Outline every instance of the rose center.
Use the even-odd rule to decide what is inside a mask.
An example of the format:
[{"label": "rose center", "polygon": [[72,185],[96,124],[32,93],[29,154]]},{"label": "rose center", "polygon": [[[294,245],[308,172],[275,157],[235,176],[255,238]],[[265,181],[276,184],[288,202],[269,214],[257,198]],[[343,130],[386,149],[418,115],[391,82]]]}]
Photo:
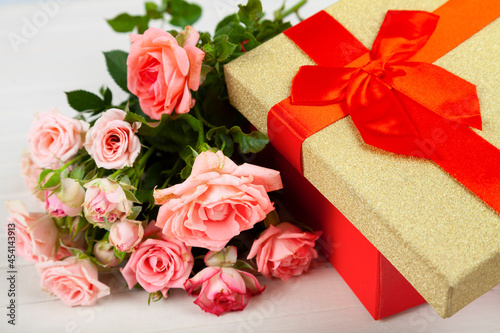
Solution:
[{"label": "rose center", "polygon": [[113,134],[109,136],[107,141],[106,142],[106,147],[108,151],[116,152],[119,148],[121,143],[121,139],[118,135],[114,134]]},{"label": "rose center", "polygon": [[205,212],[207,216],[208,219],[214,221],[219,221],[223,220],[227,217],[229,209],[228,205],[226,204],[221,203],[214,206],[210,208],[206,207],[205,208]]},{"label": "rose center", "polygon": [[147,64],[140,72],[140,76],[142,81],[146,84],[152,84],[157,81],[158,74],[159,72],[158,67],[160,64],[160,62],[154,58],[151,58],[149,62]]}]

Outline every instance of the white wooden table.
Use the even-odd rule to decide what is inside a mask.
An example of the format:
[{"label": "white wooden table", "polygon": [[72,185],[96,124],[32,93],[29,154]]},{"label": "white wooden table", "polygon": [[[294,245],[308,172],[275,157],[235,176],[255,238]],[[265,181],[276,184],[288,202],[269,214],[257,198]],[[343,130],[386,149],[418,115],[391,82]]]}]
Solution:
[{"label": "white wooden table", "polygon": [[[275,332],[301,332],[307,330],[324,332],[500,332],[500,286],[496,287],[449,319],[443,320],[426,304],[380,321],[375,322],[333,268],[326,264],[286,283],[279,281],[263,281],[267,286],[266,292],[258,297],[252,298],[244,311],[225,314],[219,317],[202,312],[182,290],[174,290],[167,300],[147,305],[147,292],[128,291],[119,275],[110,274],[107,278],[113,293],[91,308],[68,308],[50,295],[40,291],[38,275],[32,265],[19,258],[16,264],[16,327],[7,323],[8,288],[7,247],[4,227],[0,229],[0,332]],[[143,0],[50,0],[30,1],[0,0],[0,110],[2,118],[0,122],[0,197],[1,201],[19,199],[23,200],[31,210],[41,210],[39,204],[29,196],[20,175],[19,160],[22,150],[27,147],[26,136],[33,113],[56,107],[66,114],[75,115],[68,106],[63,92],[82,88],[96,93],[102,83],[112,88],[117,102],[125,97],[107,74],[102,51],[117,49],[127,50],[129,43],[127,35],[114,33],[104,20],[124,11],[143,14]],[[203,18],[194,26],[201,31],[212,31],[216,22],[237,9],[238,0],[199,1],[204,7]],[[311,0],[301,12],[305,18],[332,3],[332,0]],[[264,5],[269,14],[281,5],[281,0],[265,0]],[[6,221],[7,212],[3,203],[0,207],[0,220]],[[17,35],[16,43],[12,43],[13,34]]]}]

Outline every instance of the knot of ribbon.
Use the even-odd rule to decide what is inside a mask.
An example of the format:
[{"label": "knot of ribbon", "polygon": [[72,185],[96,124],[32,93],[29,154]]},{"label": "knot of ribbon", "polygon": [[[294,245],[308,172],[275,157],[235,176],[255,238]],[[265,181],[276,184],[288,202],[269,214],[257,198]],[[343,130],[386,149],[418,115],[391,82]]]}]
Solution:
[{"label": "knot of ribbon", "polygon": [[436,28],[439,17],[431,13],[419,11],[388,11],[368,56],[359,58],[344,67],[312,66],[302,66],[293,80],[291,92],[291,103],[301,105],[324,105],[340,103],[346,114],[350,114],[353,122],[366,143],[391,152],[406,155],[431,158],[421,154],[422,131],[417,118],[426,116],[427,111],[409,112],[410,109],[428,110],[450,122],[455,122],[481,130],[481,119],[476,87],[472,84],[440,67],[429,63],[411,61],[427,42]]}]

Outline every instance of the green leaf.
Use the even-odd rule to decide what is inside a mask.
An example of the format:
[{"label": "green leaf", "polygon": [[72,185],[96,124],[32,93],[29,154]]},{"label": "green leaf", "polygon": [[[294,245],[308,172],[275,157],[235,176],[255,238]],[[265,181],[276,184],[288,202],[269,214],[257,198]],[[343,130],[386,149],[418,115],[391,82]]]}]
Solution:
[{"label": "green leaf", "polygon": [[76,91],[65,92],[69,105],[74,109],[81,112],[85,111],[94,110],[103,110],[106,106],[105,102],[98,96],[90,92],[82,90],[74,90]]},{"label": "green leaf", "polygon": [[79,166],[73,169],[70,174],[69,177],[76,180],[82,180],[85,175],[85,166],[83,165],[79,165]]},{"label": "green leaf", "polygon": [[230,42],[229,41],[229,37],[226,35],[222,35],[215,38],[214,39],[214,43],[217,61],[222,62],[231,56],[235,49],[237,45]]},{"label": "green leaf", "polygon": [[249,134],[243,133],[240,127],[234,125],[228,132],[229,135],[231,135],[234,141],[239,144],[240,150],[243,154],[250,153],[257,153],[261,151],[266,146],[269,141],[268,137],[264,134],[258,131],[254,131]]},{"label": "green leaf", "polygon": [[159,11],[158,10],[158,6],[154,3],[150,2],[146,2],[145,4],[146,14],[149,18],[154,19],[162,19],[163,17],[163,13]]},{"label": "green leaf", "polygon": [[140,17],[136,16],[132,16],[126,13],[122,13],[117,16],[113,19],[107,20],[108,24],[117,32],[129,32],[133,31],[133,30],[137,24]]},{"label": "green leaf", "polygon": [[195,4],[191,4],[183,0],[172,0],[168,2],[167,11],[172,17],[169,24],[183,28],[186,26],[194,24],[197,20],[201,17],[202,11],[201,7]]},{"label": "green leaf", "polygon": [[104,52],[107,68],[109,73],[113,79],[118,85],[121,88],[126,92],[130,93],[127,87],[127,61],[128,53],[120,50],[114,50],[112,51]]},{"label": "green leaf", "polygon": [[260,0],[249,0],[245,6],[241,5],[238,5],[239,9],[238,14],[239,20],[243,23],[248,27],[251,27],[260,21],[264,14],[262,10],[262,5]]},{"label": "green leaf", "polygon": [[237,260],[237,261],[232,267],[232,268],[240,270],[243,269],[248,269],[253,270],[254,268],[248,263],[242,260]]},{"label": "green leaf", "polygon": [[205,61],[209,63],[211,63],[216,61],[217,57],[216,49],[214,45],[210,43],[211,44],[205,44],[202,49],[204,51],[205,55]]},{"label": "green leaf", "polygon": [[238,24],[239,24],[239,19],[237,14],[232,14],[227,16],[218,23],[215,29],[216,35],[218,31],[232,22]]},{"label": "green leaf", "polygon": [[104,100],[104,103],[109,106],[111,106],[112,100],[112,94],[111,90],[107,87],[103,86],[102,88],[101,86],[100,92]]},{"label": "green leaf", "polygon": [[135,203],[140,203],[133,193],[129,190],[125,189],[123,191],[125,192],[126,198],[126,199]]},{"label": "green leaf", "polygon": [[133,205],[131,214],[128,217],[127,215],[127,219],[132,220],[136,220],[137,217],[140,213],[142,209],[140,206],[134,206]]},{"label": "green leaf", "polygon": [[158,147],[163,150],[177,152],[190,145],[197,146],[201,145],[204,141],[203,123],[189,114],[184,114],[172,116],[167,114],[163,114],[161,120],[157,122],[148,123],[145,118],[137,114],[128,111],[126,116],[124,121],[133,122],[140,122],[141,126],[138,131],[139,135],[150,137],[154,139],[168,139],[164,143],[168,145],[166,147]]},{"label": "green leaf", "polygon": [[138,32],[139,34],[143,34],[149,27],[149,25],[150,17],[146,16],[141,16],[137,21],[137,26]]},{"label": "green leaf", "polygon": [[215,146],[219,149],[223,151],[224,155],[231,157],[234,151],[234,143],[232,139],[228,134],[227,128],[223,126],[219,127],[213,128],[207,132],[206,136],[208,140],[212,140],[212,137],[215,142]]}]

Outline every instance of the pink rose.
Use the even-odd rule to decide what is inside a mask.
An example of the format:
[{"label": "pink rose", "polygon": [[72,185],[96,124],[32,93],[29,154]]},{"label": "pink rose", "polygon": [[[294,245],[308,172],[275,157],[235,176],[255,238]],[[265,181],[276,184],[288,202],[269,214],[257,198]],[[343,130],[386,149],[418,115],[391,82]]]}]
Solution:
[{"label": "pink rose", "polygon": [[35,194],[35,195],[39,200],[43,201],[45,200],[45,196],[43,191],[37,191],[38,184],[41,173],[43,169],[41,168],[33,161],[29,152],[24,152],[21,158],[21,173],[24,181],[28,189]]},{"label": "pink rose", "polygon": [[[264,291],[265,287],[260,285],[257,279],[252,274],[226,266],[236,263],[236,247],[228,247],[229,252],[224,254],[209,252],[205,258],[205,263],[210,267],[206,267],[192,278],[186,281],[184,286],[189,295],[194,295],[198,297],[194,302],[204,311],[218,316],[224,312],[243,310],[251,297],[260,294]],[[213,259],[219,257],[220,261]]]},{"label": "pink rose", "polygon": [[220,250],[227,244],[229,240],[244,230],[250,229],[258,222],[264,219],[268,213],[274,209],[266,192],[277,190],[282,187],[280,175],[278,171],[249,164],[237,165],[219,151],[215,153],[208,151],[199,154],[194,163],[191,175],[184,182],[162,190],[155,190],[154,195],[156,204],[162,205],[159,210],[156,225],[162,229],[165,235],[176,238],[184,242],[189,246],[201,247],[213,250]]},{"label": "pink rose", "polygon": [[191,272],[194,262],[190,249],[183,243],[174,239],[148,239],[139,245],[135,252],[133,252],[125,267],[121,271],[130,289],[138,283],[147,291],[151,293],[161,291],[164,297],[167,297],[168,288],[181,288]]},{"label": "pink rose", "polygon": [[46,203],[45,208],[49,214],[53,217],[59,218],[67,216],[75,217],[80,215],[82,211],[82,205],[84,201],[85,191],[79,183],[73,179],[69,178],[63,178],[59,187],[55,192],[45,192],[45,201]]},{"label": "pink rose", "polygon": [[144,229],[140,221],[127,220],[119,221],[113,224],[110,229],[109,242],[114,246],[121,252],[130,252],[134,251],[134,247],[138,245],[141,241],[143,237],[144,233]]},{"label": "pink rose", "polygon": [[248,260],[256,256],[258,271],[268,278],[272,276],[281,278],[284,282],[293,276],[297,276],[308,270],[311,260],[318,257],[317,251],[314,248],[315,242],[319,237],[321,233],[313,234],[309,232],[302,232],[298,227],[286,222],[277,225],[276,227],[272,225],[259,236],[254,242],[248,256]]},{"label": "pink rose", "polygon": [[95,161],[97,166],[107,169],[120,169],[132,166],[141,149],[140,139],[135,135],[141,124],[136,122],[132,125],[124,120],[126,115],[124,111],[117,109],[110,109],[104,112],[86,134],[85,148]]},{"label": "pink rose", "polygon": [[15,223],[16,233],[16,248],[17,254],[32,262],[42,261],[55,258],[56,254],[56,243],[58,240],[59,231],[53,220],[47,214],[37,213],[28,213],[24,205],[19,201],[8,201],[6,204],[10,215],[7,219],[9,223]]},{"label": "pink rose", "polygon": [[110,291],[109,287],[98,281],[98,274],[97,267],[88,259],[78,259],[75,257],[69,257],[61,261],[49,261],[36,264],[37,269],[41,277],[41,285],[42,289],[56,295],[68,306],[90,306],[95,304],[99,298],[109,295]]},{"label": "pink rose", "polygon": [[83,145],[83,138],[90,125],[83,121],[71,118],[61,113],[55,109],[52,110],[38,115],[32,124],[28,134],[28,142],[32,158],[39,167],[44,168],[57,169],[70,160],[78,151]]},{"label": "pink rose", "polygon": [[110,229],[110,224],[118,220],[124,220],[132,211],[132,201],[128,200],[124,191],[120,184],[107,178],[97,178],[85,184],[86,191],[83,206],[84,214],[88,221],[102,228]]},{"label": "pink rose", "polygon": [[195,91],[199,88],[201,70],[204,53],[196,45],[200,35],[194,28],[187,26],[185,31],[181,32],[176,39],[169,33],[157,28],[149,28],[143,35],[133,34],[129,35],[132,42],[127,62],[127,77],[128,89],[139,98],[141,109],[153,119],[160,119],[162,114],[170,114],[174,111],[179,114],[186,113],[194,106],[195,101],[191,96],[190,89]]}]

